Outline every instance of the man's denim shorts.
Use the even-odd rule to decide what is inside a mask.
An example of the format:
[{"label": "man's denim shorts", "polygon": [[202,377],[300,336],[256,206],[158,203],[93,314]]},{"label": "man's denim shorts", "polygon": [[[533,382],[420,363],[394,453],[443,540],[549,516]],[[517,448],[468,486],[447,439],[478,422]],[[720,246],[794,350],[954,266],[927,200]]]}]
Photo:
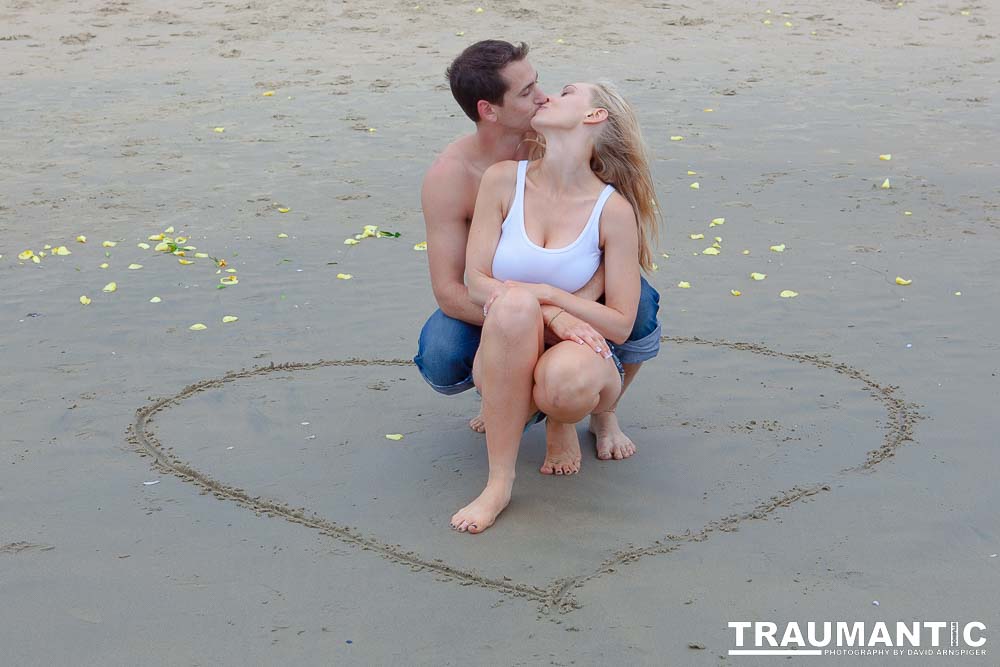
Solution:
[{"label": "man's denim shorts", "polygon": [[[419,336],[418,351],[414,361],[426,382],[438,392],[447,395],[460,393],[473,387],[472,370],[474,358],[480,342],[481,327],[449,317],[439,309],[426,321]],[[658,354],[660,346],[661,326],[657,318],[659,306],[659,294],[643,277],[635,325],[629,339],[621,345],[609,344],[616,358],[621,364],[638,364],[653,358]]]}]

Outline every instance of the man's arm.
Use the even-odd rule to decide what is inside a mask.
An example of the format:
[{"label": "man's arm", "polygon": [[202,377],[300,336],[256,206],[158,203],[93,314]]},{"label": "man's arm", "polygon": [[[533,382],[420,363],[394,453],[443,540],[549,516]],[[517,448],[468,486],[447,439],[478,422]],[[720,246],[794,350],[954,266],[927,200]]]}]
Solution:
[{"label": "man's arm", "polygon": [[468,191],[476,185],[456,161],[440,158],[428,171],[423,182],[421,197],[426,230],[428,259],[433,292],[440,309],[450,317],[480,326],[484,320],[481,307],[470,300],[464,280],[467,241],[469,233],[468,214],[468,203],[472,195]]}]

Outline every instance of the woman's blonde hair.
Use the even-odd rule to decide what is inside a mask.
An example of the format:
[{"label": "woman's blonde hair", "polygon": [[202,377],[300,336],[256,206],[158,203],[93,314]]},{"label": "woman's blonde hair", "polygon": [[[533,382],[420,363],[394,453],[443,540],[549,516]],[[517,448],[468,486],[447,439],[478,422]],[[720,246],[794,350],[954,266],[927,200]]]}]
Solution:
[{"label": "woman's blonde hair", "polygon": [[[636,215],[639,240],[638,260],[642,269],[648,272],[653,269],[653,248],[657,241],[661,214],[650,171],[648,158],[637,119],[631,107],[612,84],[606,81],[594,84],[593,105],[605,109],[609,115],[595,139],[593,152],[590,162],[591,169],[599,179],[614,186],[617,191],[629,201]],[[527,141],[533,144],[530,148],[530,158],[534,160],[544,156],[545,145],[543,136],[538,135]]]}]

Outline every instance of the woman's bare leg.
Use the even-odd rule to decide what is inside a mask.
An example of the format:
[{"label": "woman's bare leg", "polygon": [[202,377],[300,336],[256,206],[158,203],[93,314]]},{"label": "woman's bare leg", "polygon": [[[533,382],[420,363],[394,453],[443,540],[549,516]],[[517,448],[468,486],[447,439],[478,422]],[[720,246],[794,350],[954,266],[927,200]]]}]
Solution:
[{"label": "woman's bare leg", "polygon": [[524,425],[534,408],[532,401],[533,370],[543,349],[543,324],[540,307],[536,298],[527,290],[511,288],[495,300],[484,323],[480,345],[473,367],[474,379],[482,394],[482,414],[485,422],[489,472],[486,488],[474,501],[457,512],[451,519],[451,525],[458,530],[479,533],[491,526],[509,502],[515,475],[515,465]]},{"label": "woman's bare leg", "polygon": [[580,446],[575,424],[588,414],[610,409],[621,394],[621,379],[613,360],[601,357],[588,347],[565,341],[545,351],[535,367],[533,396],[536,404],[547,416],[546,436],[547,440],[546,458],[540,470],[544,474],[573,474],[579,471],[581,462]]},{"label": "woman's bare leg", "polygon": [[[628,457],[635,453],[636,447],[632,440],[621,430],[617,417],[616,412],[621,396],[609,409],[599,412],[592,413],[590,418],[589,431],[595,435],[597,457],[602,460],[620,460]],[[637,374],[642,364],[623,364],[624,372],[624,381],[621,393],[623,395]]]}]

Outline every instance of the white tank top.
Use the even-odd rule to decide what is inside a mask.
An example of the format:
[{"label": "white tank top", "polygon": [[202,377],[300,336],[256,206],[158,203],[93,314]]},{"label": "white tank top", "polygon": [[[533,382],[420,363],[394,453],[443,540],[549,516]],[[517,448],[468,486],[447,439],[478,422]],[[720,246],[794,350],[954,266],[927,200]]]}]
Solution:
[{"label": "white tank top", "polygon": [[609,184],[602,191],[583,230],[574,242],[567,246],[559,248],[545,248],[537,245],[529,239],[524,224],[524,205],[525,177],[528,161],[520,161],[518,165],[515,195],[509,212],[502,225],[501,234],[492,263],[492,276],[498,280],[513,280],[530,283],[545,283],[572,293],[580,289],[591,279],[598,268],[602,257],[599,222],[604,204],[614,191],[614,187]]}]

